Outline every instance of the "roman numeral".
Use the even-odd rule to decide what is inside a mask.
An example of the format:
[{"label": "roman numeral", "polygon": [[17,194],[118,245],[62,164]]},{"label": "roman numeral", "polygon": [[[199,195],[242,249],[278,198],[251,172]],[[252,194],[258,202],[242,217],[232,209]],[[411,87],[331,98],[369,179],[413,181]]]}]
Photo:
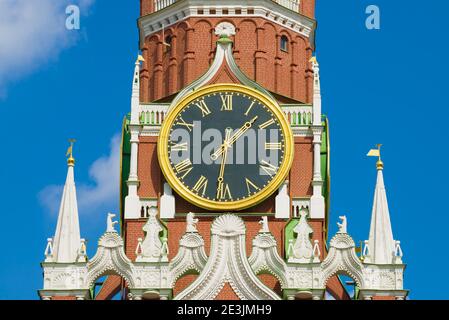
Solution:
[{"label": "roman numeral", "polygon": [[280,150],[282,148],[282,144],[280,143],[265,143],[265,149],[268,150]]},{"label": "roman numeral", "polygon": [[204,196],[206,192],[208,181],[204,176],[201,176],[196,183],[193,188],[193,191],[200,193],[201,190],[201,194]]},{"label": "roman numeral", "polygon": [[248,115],[252,108],[255,103],[255,102],[254,100],[248,108],[244,115],[247,116],[248,116]]},{"label": "roman numeral", "polygon": [[219,185],[217,189],[217,194],[216,198],[219,200],[225,200],[227,199],[232,200],[232,197],[229,186],[228,184],[224,184],[223,182],[219,182]]},{"label": "roman numeral", "polygon": [[187,158],[174,166],[175,169],[178,174],[184,174],[180,177],[183,179],[188,175],[193,168],[192,164],[189,158]]},{"label": "roman numeral", "polygon": [[260,129],[264,129],[271,125],[275,123],[275,121],[272,117],[271,119],[260,125],[259,126]]},{"label": "roman numeral", "polygon": [[263,159],[260,165],[260,168],[268,174],[268,175],[273,176],[277,171],[278,169],[279,168],[269,163],[264,160]]},{"label": "roman numeral", "polygon": [[186,123],[184,119],[180,116],[179,119],[180,121],[175,124],[178,125],[185,126],[189,131],[190,132],[191,132],[193,127],[194,127],[194,124],[192,123]]},{"label": "roman numeral", "polygon": [[229,94],[225,95],[220,95],[222,103],[221,111],[232,111],[233,109],[233,96],[232,94]]},{"label": "roman numeral", "polygon": [[172,144],[171,149],[171,151],[188,151],[188,146],[187,142],[183,142],[185,143]]},{"label": "roman numeral", "polygon": [[255,191],[259,191],[261,189],[257,186],[251,181],[247,178],[245,178],[248,192],[248,196],[249,195],[253,192],[251,192],[251,186],[254,190],[255,188]]},{"label": "roman numeral", "polygon": [[207,115],[211,114],[211,112],[209,108],[205,102],[204,99],[199,101],[197,101],[199,102],[194,104],[201,110],[203,119]]}]

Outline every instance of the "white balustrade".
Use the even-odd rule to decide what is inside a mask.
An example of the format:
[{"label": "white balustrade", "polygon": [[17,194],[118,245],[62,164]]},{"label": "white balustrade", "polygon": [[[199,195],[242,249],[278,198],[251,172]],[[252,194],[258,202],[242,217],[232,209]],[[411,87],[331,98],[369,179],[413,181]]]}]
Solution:
[{"label": "white balustrade", "polygon": [[[140,124],[144,125],[153,126],[157,126],[161,125],[168,111],[169,105],[167,104],[149,104],[147,105],[141,105],[140,108],[140,115],[139,113]],[[282,108],[291,126],[307,126],[312,124],[313,118],[312,106],[283,106]]]},{"label": "white balustrade", "polygon": [[299,12],[299,8],[300,0],[273,0],[277,3],[289,9],[294,11]]},{"label": "white balustrade", "polygon": [[158,11],[163,9],[175,3],[177,1],[175,0],[155,0],[154,3],[155,11]]},{"label": "white balustrade", "polygon": [[312,107],[310,106],[285,106],[284,105],[283,110],[291,126],[306,126],[311,125],[313,120],[313,116]]}]

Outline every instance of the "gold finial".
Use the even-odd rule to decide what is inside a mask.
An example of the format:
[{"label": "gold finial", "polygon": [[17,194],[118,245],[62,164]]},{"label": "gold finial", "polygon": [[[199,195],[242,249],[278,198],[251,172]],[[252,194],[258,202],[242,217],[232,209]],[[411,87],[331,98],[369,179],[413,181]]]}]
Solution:
[{"label": "gold finial", "polygon": [[136,62],[137,63],[144,62],[145,60],[142,55],[139,54],[137,59]]},{"label": "gold finial", "polygon": [[381,159],[381,151],[382,144],[377,144],[377,149],[371,149],[367,155],[368,156],[374,157],[378,157],[378,160],[376,164],[377,168],[377,170],[383,170],[384,166],[384,164],[382,160]]},{"label": "gold finial", "polygon": [[70,145],[66,153],[66,157],[68,157],[67,164],[73,166],[75,163],[75,159],[73,157],[73,146],[76,141],[75,139],[70,139],[68,140],[70,144]]},{"label": "gold finial", "polygon": [[318,65],[318,62],[316,56],[313,56],[309,61],[311,63],[313,64],[311,65]]}]

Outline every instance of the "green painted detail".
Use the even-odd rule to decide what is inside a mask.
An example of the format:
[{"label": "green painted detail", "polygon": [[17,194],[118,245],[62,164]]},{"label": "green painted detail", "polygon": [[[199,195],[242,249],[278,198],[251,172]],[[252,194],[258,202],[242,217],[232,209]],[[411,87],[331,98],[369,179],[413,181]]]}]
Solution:
[{"label": "green painted detail", "polygon": [[124,230],[123,226],[124,218],[124,204],[125,198],[128,194],[127,181],[129,176],[130,166],[130,153],[131,147],[130,140],[131,136],[128,127],[130,120],[130,113],[123,119],[122,130],[122,136],[120,156],[120,229],[123,235]]},{"label": "green painted detail", "polygon": [[330,176],[330,149],[329,126],[329,122],[327,117],[323,114],[323,124],[324,128],[322,136],[321,153],[321,173],[322,177],[324,184],[323,182],[322,194],[325,199],[325,224],[326,222],[325,228],[326,242],[327,244],[328,230],[329,219],[330,205],[330,181],[331,183]]},{"label": "green painted detail", "polygon": [[290,240],[295,240],[296,238],[295,234],[293,231],[295,227],[296,227],[300,220],[299,218],[292,218],[287,224],[285,228],[285,236],[284,251],[285,249],[284,256],[287,261],[289,257],[288,251],[289,245]]}]

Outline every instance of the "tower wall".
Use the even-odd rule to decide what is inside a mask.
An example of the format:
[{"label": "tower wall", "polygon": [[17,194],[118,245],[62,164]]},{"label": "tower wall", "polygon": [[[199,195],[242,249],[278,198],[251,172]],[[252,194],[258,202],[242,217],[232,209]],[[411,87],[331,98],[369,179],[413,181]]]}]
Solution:
[{"label": "tower wall", "polygon": [[[176,93],[206,72],[212,62],[216,46],[217,37],[214,33],[214,29],[217,24],[224,21],[232,23],[236,28],[236,34],[233,38],[234,44],[234,58],[241,69],[247,76],[256,81],[268,90],[285,97],[306,103],[311,103],[313,88],[313,73],[308,62],[313,55],[312,45],[306,37],[269,20],[257,17],[222,17],[192,17],[170,26],[163,30],[148,35],[143,41],[141,48],[145,60],[141,74],[141,102],[150,102],[163,99]],[[281,37],[286,37],[288,42],[286,51],[280,49]]]}]

